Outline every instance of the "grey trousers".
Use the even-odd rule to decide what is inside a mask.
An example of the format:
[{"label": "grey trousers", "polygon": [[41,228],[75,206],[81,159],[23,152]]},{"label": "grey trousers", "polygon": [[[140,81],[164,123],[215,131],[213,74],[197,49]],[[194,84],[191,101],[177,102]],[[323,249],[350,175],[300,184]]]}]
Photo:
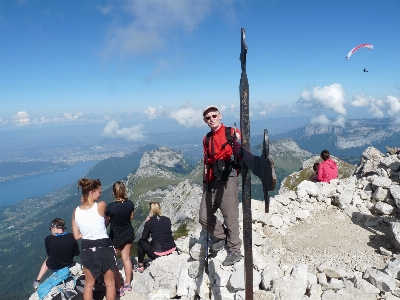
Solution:
[{"label": "grey trousers", "polygon": [[[239,254],[242,242],[239,236],[239,219],[238,196],[238,182],[237,177],[229,177],[228,181],[215,181],[209,182],[209,189],[206,185],[201,201],[199,215],[199,221],[203,228],[218,239],[227,239],[227,244],[229,251]],[[222,224],[215,215],[217,208],[221,210],[224,220],[225,230]]]}]

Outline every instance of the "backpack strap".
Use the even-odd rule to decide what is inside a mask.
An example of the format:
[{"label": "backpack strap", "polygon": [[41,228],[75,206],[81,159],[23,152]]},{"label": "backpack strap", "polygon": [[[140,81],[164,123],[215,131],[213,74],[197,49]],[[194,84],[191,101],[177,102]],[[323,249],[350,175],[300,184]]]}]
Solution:
[{"label": "backpack strap", "polygon": [[[210,140],[212,133],[212,131],[211,131],[209,132],[208,132],[205,138],[205,145],[207,146],[207,150],[206,163],[208,166],[208,162],[210,155],[209,150],[209,146]],[[216,154],[214,152],[214,148],[212,144],[212,151],[211,155],[212,155]]]},{"label": "backpack strap", "polygon": [[230,144],[233,148],[233,138],[231,133],[232,127],[226,127],[225,130],[226,141],[227,140],[222,146],[223,149],[226,145]]}]

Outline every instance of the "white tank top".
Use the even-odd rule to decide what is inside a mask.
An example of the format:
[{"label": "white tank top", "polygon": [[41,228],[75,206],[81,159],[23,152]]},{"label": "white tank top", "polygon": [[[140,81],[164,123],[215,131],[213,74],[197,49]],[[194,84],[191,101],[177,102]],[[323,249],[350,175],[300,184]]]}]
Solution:
[{"label": "white tank top", "polygon": [[100,216],[97,209],[97,205],[96,201],[91,208],[87,210],[83,210],[77,207],[75,211],[75,220],[82,235],[82,239],[95,240],[106,238],[108,237],[105,225],[105,221],[104,217]]}]

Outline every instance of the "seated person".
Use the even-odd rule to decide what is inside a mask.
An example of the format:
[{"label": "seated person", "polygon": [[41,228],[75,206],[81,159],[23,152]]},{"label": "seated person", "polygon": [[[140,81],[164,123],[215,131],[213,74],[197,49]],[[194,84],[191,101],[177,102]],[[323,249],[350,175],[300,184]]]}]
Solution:
[{"label": "seated person", "polygon": [[[165,216],[161,216],[161,208],[159,202],[150,202],[150,211],[149,216],[146,221],[143,231],[142,236],[138,243],[138,266],[137,271],[142,272],[144,271],[144,267],[143,263],[145,254],[153,260],[161,256],[164,256],[169,254],[176,250],[176,246],[172,235],[171,224],[171,220]],[[150,234],[152,239],[151,243],[147,240],[150,236]]]},{"label": "seated person", "polygon": [[338,178],[338,167],[335,161],[334,161],[330,158],[330,154],[328,150],[323,150],[320,155],[323,161],[323,162],[319,163],[316,181],[325,182],[329,183],[332,179]]},{"label": "seated person", "polygon": [[313,175],[312,173],[309,179],[311,181],[316,182],[317,180],[318,171],[319,163],[314,163],[313,168],[313,169],[315,172]]},{"label": "seated person", "polygon": [[74,256],[78,256],[80,252],[78,244],[74,237],[72,233],[68,233],[64,232],[65,226],[65,222],[59,218],[55,218],[51,223],[50,228],[51,234],[45,238],[45,246],[48,257],[43,263],[36,280],[33,284],[33,288],[37,289],[40,284],[40,281],[44,275],[49,269],[54,272],[67,267],[73,266],[75,263],[73,259]]}]

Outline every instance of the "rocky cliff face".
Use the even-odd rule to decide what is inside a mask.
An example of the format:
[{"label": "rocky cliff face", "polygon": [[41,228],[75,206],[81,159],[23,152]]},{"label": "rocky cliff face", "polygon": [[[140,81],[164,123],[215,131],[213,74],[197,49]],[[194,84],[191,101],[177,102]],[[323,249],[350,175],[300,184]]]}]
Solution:
[{"label": "rocky cliff face", "polygon": [[294,156],[298,158],[303,159],[309,158],[313,154],[308,151],[301,149],[298,145],[293,139],[287,138],[286,139],[271,141],[270,146],[270,153],[275,156],[287,155],[289,153]]},{"label": "rocky cliff face", "polygon": [[[304,181],[299,184],[296,191],[286,191],[271,199],[270,214],[265,214],[263,203],[252,200],[253,244],[253,286],[255,299],[329,299],[400,299],[400,259],[397,255],[400,249],[400,229],[397,215],[400,204],[400,189],[399,184],[400,156],[383,154],[371,147],[366,149],[357,168],[351,177],[343,179],[336,179],[329,184]],[[134,274],[133,282],[135,299],[169,299],[173,298],[188,299],[244,299],[244,259],[230,267],[222,267],[222,262],[226,254],[225,250],[220,251],[215,257],[210,258],[208,275],[204,271],[204,263],[206,247],[206,234],[199,226],[186,237],[176,241],[182,252],[159,258],[150,264],[143,274]],[[377,237],[370,241],[364,239],[370,231],[377,232]],[[300,231],[307,227],[314,227],[311,232]],[[305,245],[303,248],[297,247],[301,242]],[[174,194],[181,194],[177,189]]]},{"label": "rocky cliff face", "polygon": [[128,175],[125,184],[127,187],[127,193],[129,197],[133,198],[136,206],[144,202],[156,201],[161,202],[166,195],[173,190],[173,188],[188,176],[195,176],[192,174],[187,174],[192,168],[185,160],[182,152],[163,147],[159,147],[158,149],[144,153],[143,157],[141,159],[139,168],[133,173]]},{"label": "rocky cliff face", "polygon": [[136,183],[145,178],[151,177],[172,178],[177,178],[179,173],[180,174],[187,172],[191,168],[186,162],[183,156],[182,152],[173,150],[165,147],[159,147],[158,149],[149,152],[145,152],[140,162],[140,166],[139,167],[134,174],[128,175],[128,182],[132,183]]}]

